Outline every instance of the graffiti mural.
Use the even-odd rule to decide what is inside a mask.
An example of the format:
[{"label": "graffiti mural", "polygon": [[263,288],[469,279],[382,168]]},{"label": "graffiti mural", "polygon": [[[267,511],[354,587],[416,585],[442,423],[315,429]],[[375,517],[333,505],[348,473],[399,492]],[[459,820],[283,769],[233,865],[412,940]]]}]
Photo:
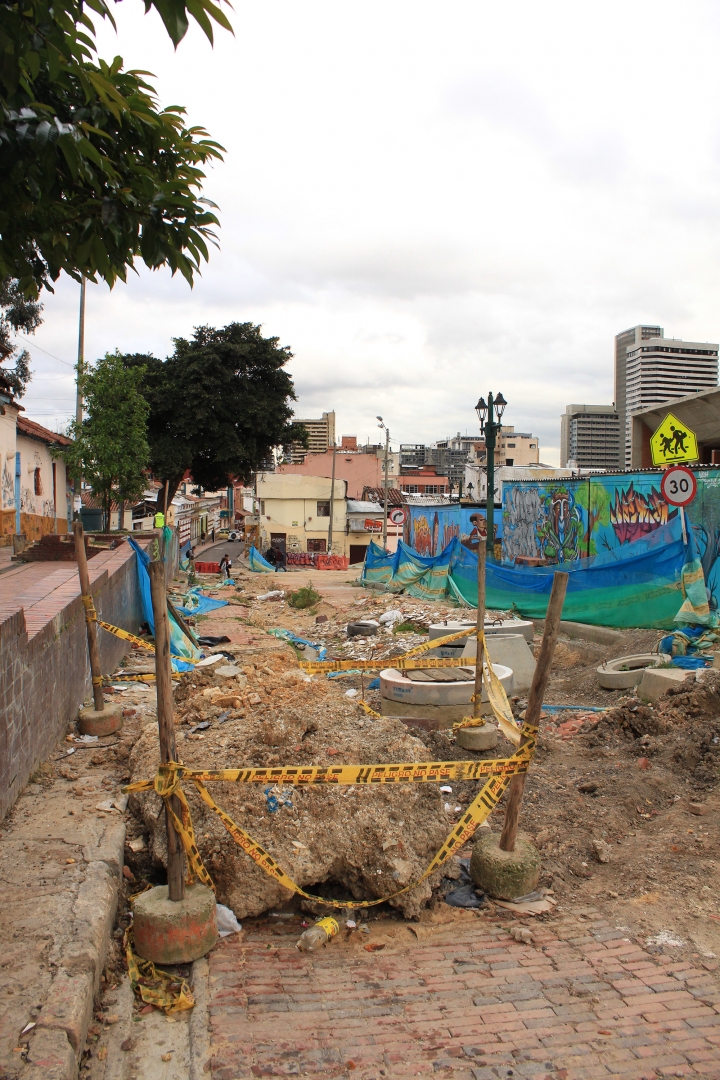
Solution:
[{"label": "graffiti mural", "polygon": [[[404,540],[420,554],[426,556],[435,556],[441,553],[454,538],[458,538],[462,545],[472,550],[476,550],[480,532],[485,533],[485,510],[450,504],[434,506],[409,506]],[[502,531],[500,524],[501,514],[500,508],[496,508],[496,536],[500,538]]]},{"label": "graffiti mural", "polygon": [[581,510],[575,504],[574,494],[564,485],[552,489],[542,500],[542,518],[535,527],[541,551],[542,557],[560,562],[573,561],[582,557],[581,539],[583,532]]},{"label": "graffiti mural", "polygon": [[14,486],[14,481],[6,462],[4,463],[2,473],[2,509],[12,509],[15,507]]},{"label": "graffiti mural", "polygon": [[[503,485],[503,560],[512,562],[520,555],[541,556],[556,561],[572,561],[609,551],[647,536],[676,517],[679,510],[666,504],[660,492],[660,472],[634,472],[621,474],[604,474],[553,481],[546,480],[533,483],[525,481],[507,482]],[[688,511],[688,517],[697,522],[696,531],[699,546],[709,566],[715,549],[720,550],[720,469],[704,469],[697,472],[698,496]]]},{"label": "graffiti mural", "polygon": [[671,518],[677,515],[677,508],[670,507],[665,503],[659,490],[653,486],[647,496],[635,490],[632,481],[627,491],[616,489],[614,502],[610,508],[610,521],[620,544],[631,542],[643,536],[664,524]]}]

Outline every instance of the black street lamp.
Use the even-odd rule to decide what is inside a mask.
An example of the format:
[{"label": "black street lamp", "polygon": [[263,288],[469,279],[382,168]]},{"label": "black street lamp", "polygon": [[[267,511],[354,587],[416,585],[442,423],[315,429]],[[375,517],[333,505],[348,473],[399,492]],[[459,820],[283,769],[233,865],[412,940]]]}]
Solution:
[{"label": "black street lamp", "polygon": [[488,393],[488,403],[481,396],[475,408],[479,419],[481,432],[485,437],[487,460],[487,484],[486,511],[487,533],[490,557],[494,557],[494,503],[495,485],[494,478],[496,437],[502,426],[501,421],[507,403],[500,392],[494,399],[492,393]]}]

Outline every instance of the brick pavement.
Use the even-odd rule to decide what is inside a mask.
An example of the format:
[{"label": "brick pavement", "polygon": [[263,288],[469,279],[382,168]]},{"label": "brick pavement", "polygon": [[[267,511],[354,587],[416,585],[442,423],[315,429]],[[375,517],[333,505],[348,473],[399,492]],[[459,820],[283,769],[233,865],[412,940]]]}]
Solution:
[{"label": "brick pavement", "polygon": [[[257,1077],[296,1076],[373,1080],[436,1076],[450,1080],[590,1080],[607,1077],[635,1080],[672,1076],[720,1077],[720,993],[709,964],[677,959],[677,950],[653,955],[593,913],[588,919],[568,915],[532,925],[534,944],[517,943],[495,918],[452,910],[449,923],[438,925],[374,921],[371,938],[344,933],[318,952],[304,955],[295,948],[300,923],[275,920],[248,924],[244,934],[221,941],[210,957],[211,1080],[253,1080]],[[382,951],[367,952],[364,943],[382,938],[385,927],[397,928]]]}]

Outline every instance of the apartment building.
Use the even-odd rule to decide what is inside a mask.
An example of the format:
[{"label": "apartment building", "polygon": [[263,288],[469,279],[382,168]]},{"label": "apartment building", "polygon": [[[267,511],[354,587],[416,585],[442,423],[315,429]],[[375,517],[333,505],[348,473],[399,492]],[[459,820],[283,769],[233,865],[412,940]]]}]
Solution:
[{"label": "apartment building", "polygon": [[565,413],[561,415],[560,468],[566,468],[571,461],[577,468],[594,468],[617,469],[620,461],[621,419],[618,413],[612,405],[600,405],[572,404],[567,406]]},{"label": "apartment building", "polygon": [[309,437],[308,448],[303,447],[298,443],[291,443],[288,456],[291,464],[302,464],[307,454],[316,454],[323,453],[333,446],[335,442],[335,411],[323,412],[320,419],[310,419],[294,417],[292,422],[304,425]]},{"label": "apartment building", "polygon": [[621,467],[630,468],[632,455],[632,415],[662,403],[673,401],[718,385],[718,344],[685,341],[678,339],[665,339],[663,327],[639,325],[615,336],[615,407],[621,419],[622,430]]}]

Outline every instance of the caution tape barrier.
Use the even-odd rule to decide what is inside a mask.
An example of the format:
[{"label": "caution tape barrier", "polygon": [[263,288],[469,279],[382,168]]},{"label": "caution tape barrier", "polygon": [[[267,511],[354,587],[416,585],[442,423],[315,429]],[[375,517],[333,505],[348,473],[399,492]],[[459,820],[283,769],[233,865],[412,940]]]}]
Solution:
[{"label": "caution tape barrier", "polygon": [[441,647],[453,641],[469,637],[468,631],[466,630],[426,642],[397,657],[387,657],[383,659],[332,661],[301,661],[299,667],[310,674],[331,671],[340,671],[353,669],[366,670],[376,670],[383,667],[415,669],[427,667],[457,667],[468,666],[467,659],[457,658],[429,658],[423,663],[414,663],[414,658],[434,648]]},{"label": "caution tape barrier", "polygon": [[133,950],[132,926],[124,934],[124,945],[130,983],[134,992],[147,1004],[151,1004],[169,1014],[190,1009],[195,1005],[195,1000],[189,985],[185,979],[156,968],[152,962],[141,958]]}]

